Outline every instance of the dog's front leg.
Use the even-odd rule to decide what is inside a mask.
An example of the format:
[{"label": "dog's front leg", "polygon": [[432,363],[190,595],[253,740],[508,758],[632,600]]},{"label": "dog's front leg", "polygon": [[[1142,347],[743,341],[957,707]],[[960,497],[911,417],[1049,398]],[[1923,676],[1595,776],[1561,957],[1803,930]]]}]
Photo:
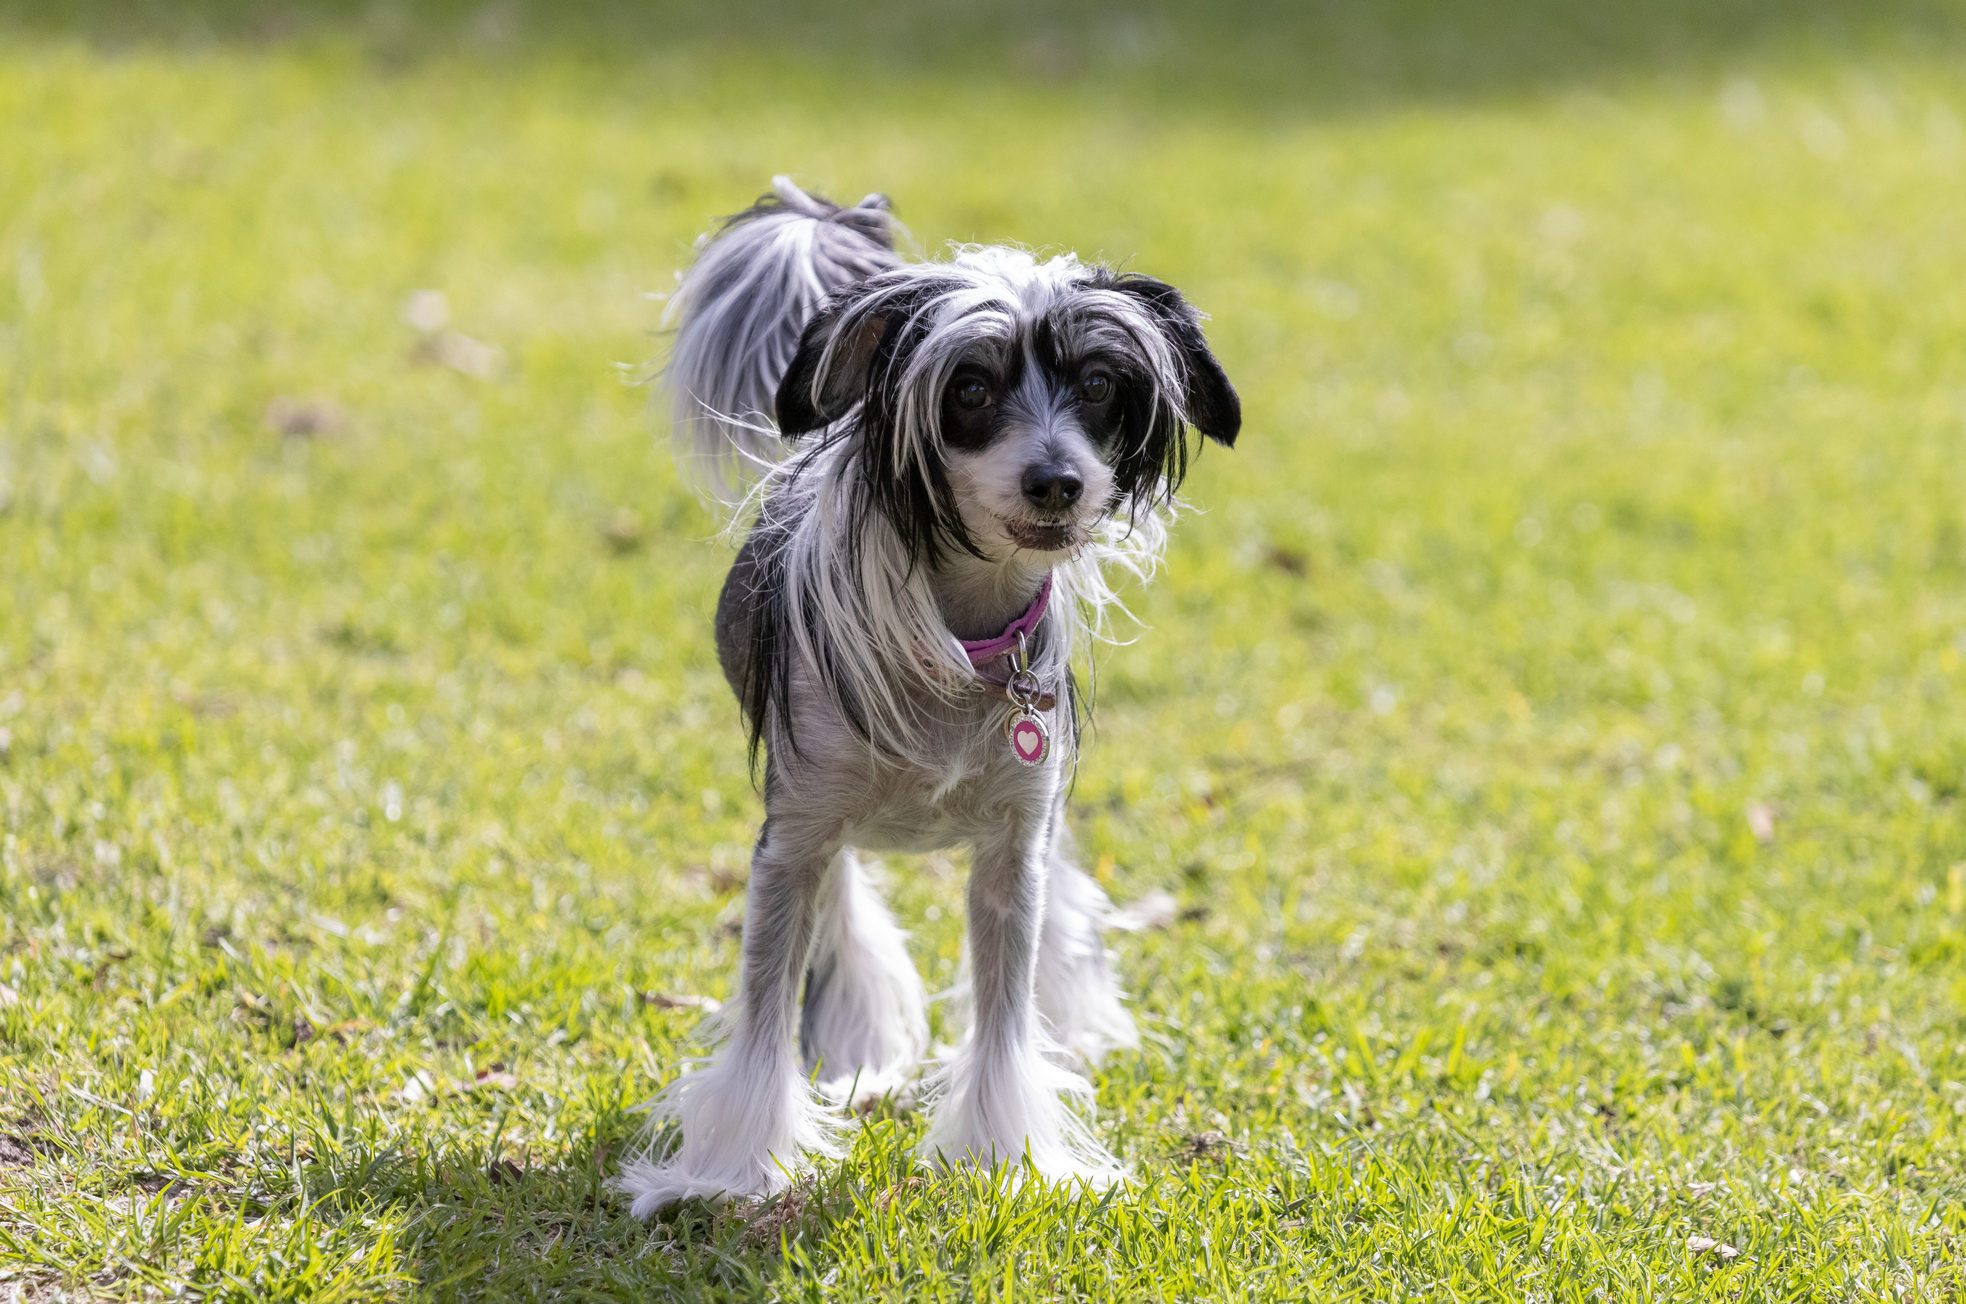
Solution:
[{"label": "dog's front leg", "polygon": [[1037,947],[1045,909],[1047,821],[1014,811],[1002,830],[976,844],[968,897],[973,1025],[965,1042],[942,1068],[931,1090],[934,1114],[922,1145],[924,1153],[943,1162],[1018,1163],[1027,1157],[1040,1175],[1104,1183],[1121,1176],[1118,1162],[1098,1143],[1072,1109],[1068,1098],[1090,1098],[1089,1083],[1047,1057],[1036,1004]]},{"label": "dog's front leg", "polygon": [[676,1119],[682,1133],[677,1149],[665,1159],[644,1158],[628,1166],[620,1182],[639,1218],[685,1197],[761,1197],[784,1188],[808,1154],[837,1154],[827,1116],[799,1068],[793,1037],[798,984],[811,943],[816,896],[828,864],[840,845],[839,832],[769,819],[755,849],[748,891],[739,992],[727,1040],[706,1066],[679,1078],[657,1102],[658,1113]]}]

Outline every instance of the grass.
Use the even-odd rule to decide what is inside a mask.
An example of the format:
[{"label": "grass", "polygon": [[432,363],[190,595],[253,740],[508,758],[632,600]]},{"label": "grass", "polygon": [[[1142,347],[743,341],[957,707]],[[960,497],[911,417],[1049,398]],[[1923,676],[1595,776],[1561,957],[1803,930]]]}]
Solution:
[{"label": "grass", "polygon": [[[1333,5],[1152,18],[1011,5],[835,18],[768,4],[687,17],[624,7],[251,5],[0,7],[0,1039],[0,1298],[1129,1298],[1940,1299],[1966,1294],[1966,241],[1966,10],[1950,4]],[[602,1184],[637,1134],[633,1107],[690,1052],[694,996],[727,994],[756,800],[707,627],[725,553],[645,416],[655,303],[698,229],[786,168],[836,191],[889,190],[921,239],[1029,239],[1121,258],[1190,289],[1247,401],[1243,446],[1202,456],[1165,577],[1136,598],[1143,636],[1100,662],[1097,726],[1076,793],[1080,837],[1115,895],[1175,894],[1174,922],[1118,945],[1151,1045],[1100,1073],[1098,1129],[1138,1177],[1105,1197],[917,1173],[911,1115],[872,1118],[850,1157],[760,1211],[692,1209],[643,1227]],[[960,937],[959,862],[889,866],[931,984],[952,976]],[[403,307],[422,288],[447,296],[449,327],[497,352],[418,337]]]}]

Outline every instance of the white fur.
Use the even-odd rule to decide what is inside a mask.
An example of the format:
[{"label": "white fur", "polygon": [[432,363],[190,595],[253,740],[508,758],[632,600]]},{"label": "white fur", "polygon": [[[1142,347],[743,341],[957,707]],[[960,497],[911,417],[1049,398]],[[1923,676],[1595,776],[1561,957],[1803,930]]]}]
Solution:
[{"label": "white fur", "polygon": [[809,1089],[786,1049],[767,1045],[754,1038],[726,1048],[711,1064],[681,1075],[653,1105],[655,1118],[677,1123],[681,1140],[675,1152],[659,1162],[648,1154],[629,1161],[618,1180],[619,1189],[631,1197],[633,1216],[644,1217],[683,1198],[740,1196],[758,1198],[780,1191],[815,1157],[838,1157],[835,1123]]},{"label": "white fur", "polygon": [[[975,675],[950,628],[951,616],[934,591],[936,577],[914,562],[886,523],[864,510],[848,425],[766,469],[751,496],[760,511],[767,500],[794,523],[786,567],[793,628],[802,658],[817,663],[823,641],[843,684],[867,709],[883,746],[930,766],[937,756],[923,745],[924,699],[952,700],[970,692]],[[889,469],[897,477],[921,475],[936,450],[934,400],[968,350],[995,343],[1012,348],[1018,330],[1053,308],[1060,293],[1085,269],[1069,254],[1040,263],[1021,250],[966,248],[951,262],[910,266],[883,273],[835,330],[836,340],[923,279],[952,283],[918,313],[935,314],[932,328],[901,380],[906,393],[918,396],[901,413],[903,460]],[[1109,630],[1109,611],[1119,608],[1114,573],[1146,579],[1157,567],[1165,543],[1164,505],[1086,521],[1084,542],[1067,556],[1018,556],[1013,542],[995,540],[1007,562],[1052,572],[1060,638],[1039,674],[1053,679]],[[957,456],[952,481],[967,471],[982,503],[1002,509],[1017,464],[1004,456],[988,477]],[[1173,389],[1178,369],[1163,343],[1148,350],[1164,391]],[[1101,469],[1083,503],[1096,504],[1110,480]],[[1106,295],[1119,313],[1138,318],[1140,309],[1122,296]],[[1058,432],[1085,456],[1083,437],[1068,429]],[[1149,323],[1139,322],[1141,339],[1159,340]],[[1028,602],[1028,590],[1009,612]]]},{"label": "white fur", "polygon": [[[1137,1048],[1140,1037],[1113,970],[1104,937],[1109,929],[1121,927],[1108,895],[1075,862],[1073,842],[1060,811],[1048,856],[1046,899],[1038,951],[1036,999],[1049,1051],[1062,1065],[1096,1067],[1112,1052]],[[971,1016],[971,957],[965,947],[957,980],[943,995],[958,1023],[967,1026]]]},{"label": "white fur", "polygon": [[1050,849],[1048,895],[1039,952],[1036,998],[1050,1038],[1069,1055],[1094,1066],[1114,1051],[1137,1048],[1138,1034],[1113,974],[1104,938],[1112,903],[1095,881],[1072,862],[1069,836],[1062,830]]},{"label": "white fur", "polygon": [[[734,505],[753,468],[771,464],[783,451],[771,422],[772,397],[797,345],[800,329],[833,288],[898,263],[891,250],[894,225],[881,195],[869,195],[853,210],[837,210],[801,190],[788,177],[778,176],[760,211],[699,241],[697,260],[666,305],[665,325],[689,322],[692,329],[679,332],[665,372],[673,405],[673,441],[679,461],[713,497]],[[851,221],[822,220],[836,213]]]},{"label": "white fur", "polygon": [[901,1091],[915,1072],[929,1042],[922,981],[906,950],[905,938],[868,875],[849,848],[837,855],[819,908],[800,1033],[807,1071],[816,1075],[819,1093],[828,1100],[858,1108]]},{"label": "white fur", "polygon": [[[927,1040],[921,989],[899,929],[861,868],[855,851],[972,848],[967,943],[970,1030],[930,1079],[924,1157],[942,1163],[1026,1164],[1042,1177],[1105,1184],[1124,1173],[1081,1116],[1092,1090],[1066,1059],[1089,1061],[1137,1040],[1101,941],[1110,903],[1072,860],[1061,798],[1077,753],[1066,686],[1072,661],[1109,630],[1117,577],[1149,575],[1160,557],[1173,498],[1149,439],[1179,438],[1197,357],[1144,296],[1068,256],[1041,261],[1020,250],[967,247],[942,263],[897,264],[880,204],[842,211],[781,182],[777,197],[737,219],[703,249],[677,299],[681,325],[670,369],[683,448],[721,466],[733,452],[758,475],[747,516],[757,522],[719,607],[719,655],[767,750],[766,823],[753,856],[738,1001],[710,1063],[682,1076],[657,1103],[681,1134],[672,1152],[634,1161],[619,1179],[638,1217],[686,1196],[761,1197],[812,1157],[837,1152],[830,1122],[792,1050],[795,1027],[824,1097],[858,1103],[904,1084]],[[1051,605],[1029,641],[1033,671],[1059,695],[1046,715],[1053,752],[1035,768],[1013,761],[1002,732],[1012,707],[986,692],[959,641],[1002,630],[1050,577]],[[1133,397],[1155,420],[1128,450],[1121,434],[1090,435],[1095,410],[1038,363],[1039,325],[1051,348],[1127,360]],[[953,377],[982,360],[1006,378],[989,440],[968,451],[944,445],[940,414]],[[1069,466],[1086,488],[1071,504],[1022,495],[1020,475],[1041,461]],[[823,425],[786,448],[767,415],[784,375],[794,416]],[[1222,401],[1227,442],[1236,422],[1233,392]],[[890,512],[885,490],[921,489]],[[802,976],[807,984],[804,1026],[794,1016]],[[1126,487],[1112,468],[1134,454]]]},{"label": "white fur", "polygon": [[970,1039],[938,1066],[923,1094],[934,1110],[930,1126],[918,1149],[923,1156],[943,1165],[962,1163],[1019,1168],[1026,1163],[1041,1177],[1105,1186],[1124,1178],[1125,1171],[1073,1109],[1090,1107],[1094,1095],[1089,1080],[1063,1065],[1039,1037],[993,1045]]},{"label": "white fur", "polygon": [[1039,930],[1045,907],[1049,821],[1013,821],[977,840],[968,894],[971,1024],[967,1038],[933,1075],[925,1094],[931,1105],[931,1122],[919,1149],[924,1156],[942,1163],[1027,1164],[1043,1177],[1106,1184],[1124,1175],[1121,1165],[1096,1139],[1071,1106],[1091,1103],[1091,1085],[1051,1057],[1033,998]]}]

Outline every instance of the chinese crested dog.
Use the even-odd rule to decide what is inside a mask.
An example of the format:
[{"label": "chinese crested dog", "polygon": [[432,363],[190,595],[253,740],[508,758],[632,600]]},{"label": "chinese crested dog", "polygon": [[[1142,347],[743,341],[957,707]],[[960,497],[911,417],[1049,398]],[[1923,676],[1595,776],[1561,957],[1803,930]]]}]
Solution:
[{"label": "chinese crested dog", "polygon": [[1122,1169],[1073,1108],[1091,1089],[1074,1067],[1136,1040],[1103,946],[1110,902],[1074,861],[1063,808],[1078,741],[1079,698],[1071,667],[1103,629],[1118,571],[1144,577],[1158,559],[1167,514],[1190,459],[1190,430],[1229,446],[1240,428],[1240,403],[1184,297],[1158,279],[1004,247],[961,247],[947,261],[902,261],[884,197],[838,207],[779,178],[772,193],[708,237],[671,306],[679,326],[668,370],[680,450],[726,489],[753,481],[738,517],[752,523],[717,604],[716,647],[762,766],[765,819],[752,856],[737,995],[710,1061],[680,1076],[655,1103],[680,1129],[673,1148],[632,1162],[619,1180],[639,1217],[685,1197],[759,1197],[783,1188],[810,1157],[838,1154],[832,1106],[878,1096],[906,1082],[928,1049],[923,988],[896,924],[858,858],[863,851],[971,848],[967,906],[970,1027],[928,1080],[925,1157],[947,1163],[1028,1163],[1045,1178],[1111,1182]]}]

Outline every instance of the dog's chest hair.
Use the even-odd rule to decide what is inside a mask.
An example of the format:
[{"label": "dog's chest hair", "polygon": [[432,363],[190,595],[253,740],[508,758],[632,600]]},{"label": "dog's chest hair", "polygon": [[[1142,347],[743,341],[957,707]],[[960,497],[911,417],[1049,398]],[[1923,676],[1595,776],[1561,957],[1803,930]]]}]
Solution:
[{"label": "dog's chest hair", "polygon": [[784,799],[808,811],[833,811],[844,822],[849,844],[875,851],[936,851],[963,844],[1003,828],[1007,810],[1041,822],[1050,811],[1069,744],[1063,738],[1062,705],[1046,718],[1054,739],[1054,755],[1044,766],[1028,767],[1015,761],[1001,725],[1008,708],[982,695],[959,704],[935,703],[929,732],[939,764],[931,766],[877,756],[837,713],[827,693],[795,671],[791,695],[799,744],[798,756],[773,759],[774,804]]},{"label": "dog's chest hair", "polygon": [[[759,527],[749,535],[726,580],[716,618],[717,649],[724,673],[748,711],[763,705],[768,717],[763,731],[768,752],[767,803],[777,818],[795,817],[842,829],[849,844],[872,850],[940,850],[1003,831],[1007,816],[1038,824],[1049,817],[1061,778],[1073,761],[1062,643],[1054,631],[1039,641],[1040,677],[1058,687],[1058,702],[1044,719],[1052,737],[1052,754],[1043,764],[1030,768],[1016,761],[1003,728],[1011,708],[981,690],[957,693],[952,701],[931,690],[905,656],[864,629],[841,622],[826,636],[872,641],[874,659],[898,700],[906,700],[914,727],[906,756],[876,747],[844,714],[839,696],[782,630],[763,650],[755,636],[783,618],[784,577],[779,566],[788,538],[783,530]],[[775,686],[768,704],[746,700],[745,684],[761,669]]]}]

